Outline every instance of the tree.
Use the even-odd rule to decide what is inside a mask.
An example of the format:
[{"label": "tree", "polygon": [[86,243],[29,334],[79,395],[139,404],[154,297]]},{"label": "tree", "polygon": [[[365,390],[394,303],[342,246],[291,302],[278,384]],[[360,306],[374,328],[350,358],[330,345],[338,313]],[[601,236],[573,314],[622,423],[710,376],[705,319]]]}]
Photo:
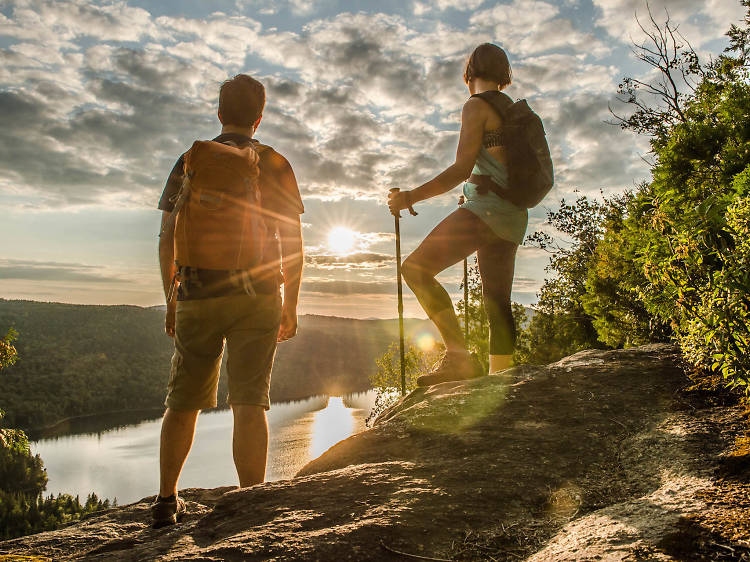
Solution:
[{"label": "tree", "polygon": [[646,27],[636,18],[638,24],[645,37],[642,42],[634,44],[633,53],[636,58],[656,71],[656,80],[646,81],[627,76],[619,85],[620,101],[631,106],[635,109],[630,116],[624,117],[617,114],[610,108],[616,124],[640,134],[647,134],[660,141],[665,139],[675,125],[686,121],[685,105],[695,91],[698,83],[705,77],[705,72],[694,49],[678,30],[678,26],[672,23],[667,12],[665,24],[658,25],[649,7],[648,12],[650,26]]},{"label": "tree", "polygon": [[[750,357],[747,350],[750,337],[750,277],[747,273],[748,255],[745,243],[749,232],[747,207],[750,194],[750,77],[748,73],[748,39],[750,35],[750,1],[742,0],[748,11],[743,27],[733,25],[729,32],[730,46],[715,61],[703,66],[687,42],[676,40],[676,28],[668,21],[660,27],[652,20],[653,30],[646,32],[653,45],[639,47],[641,59],[660,71],[659,84],[670,85],[667,89],[654,88],[650,92],[660,103],[650,104],[634,93],[625,101],[636,109],[629,118],[620,120],[621,127],[649,135],[655,161],[652,171],[653,180],[635,193],[633,207],[638,211],[625,218],[624,229],[635,252],[631,253],[634,268],[642,272],[648,282],[641,294],[648,312],[671,326],[686,358],[695,368],[695,373],[721,374],[728,386],[750,388]],[[683,90],[674,88],[682,78]]]},{"label": "tree", "polygon": [[[0,342],[0,376],[3,370],[15,364],[18,357],[18,353],[13,343],[17,338],[18,334],[16,330],[11,327],[4,338]],[[28,448],[28,443],[25,435],[22,431],[14,429],[0,428],[0,447],[12,451],[20,451]],[[0,408],[0,422],[4,416],[4,411]]]},{"label": "tree", "polygon": [[558,210],[548,212],[547,222],[566,238],[557,240],[545,232],[534,232],[525,242],[550,253],[550,259],[545,271],[549,273],[540,291],[535,313],[528,325],[519,334],[514,359],[518,363],[545,364],[589,347],[603,347],[598,339],[593,317],[586,312],[583,306],[583,298],[586,293],[586,280],[607,217],[621,212],[618,203],[610,201],[598,202],[581,196],[572,204],[562,201]]},{"label": "tree", "polygon": [[17,351],[13,343],[17,338],[18,334],[16,330],[11,327],[4,338],[0,342],[0,370],[13,365],[16,362],[18,355]]},{"label": "tree", "polygon": [[641,267],[632,267],[637,262],[642,248],[648,244],[648,229],[644,229],[644,214],[638,200],[632,193],[628,192],[621,196],[614,197],[608,201],[612,211],[607,214],[601,227],[602,235],[596,246],[593,257],[589,265],[586,281],[586,289],[581,299],[585,312],[591,316],[599,341],[611,348],[628,347],[653,342],[670,341],[671,327],[659,317],[649,312],[644,302],[653,290]]},{"label": "tree", "polygon": [[[462,299],[457,303],[456,308],[459,320],[467,336],[466,340],[467,348],[470,352],[475,353],[479,359],[484,372],[488,370],[489,358],[489,321],[484,305],[483,299],[481,278],[476,257],[474,257],[474,264],[468,267],[467,272],[468,304]],[[468,310],[468,330],[466,330],[466,314]],[[463,279],[459,288],[464,289]]]},{"label": "tree", "polygon": [[[27,437],[23,431],[16,429],[0,428],[0,539],[8,539],[36,532],[52,530],[67,522],[78,519],[84,515],[110,506],[109,500],[102,501],[93,492],[87,499],[86,503],[82,506],[79,501],[66,494],[60,494],[56,497],[50,496],[45,499],[42,495],[47,485],[47,475],[40,455],[32,455]],[[15,363],[18,354],[13,344],[17,337],[17,333],[12,327],[3,340],[0,340],[0,377],[3,370]]]},{"label": "tree", "polygon": [[[374,406],[367,418],[366,423],[370,426],[380,413],[398,401],[400,397],[401,378],[400,359],[400,346],[398,342],[393,342],[383,354],[376,361],[376,371],[369,377],[372,386],[377,394]],[[405,344],[405,354],[404,361],[405,367],[406,391],[410,392],[417,387],[416,380],[418,376],[427,372],[432,364],[436,361],[443,349],[442,345],[437,345],[431,350],[423,351],[408,340]]]}]

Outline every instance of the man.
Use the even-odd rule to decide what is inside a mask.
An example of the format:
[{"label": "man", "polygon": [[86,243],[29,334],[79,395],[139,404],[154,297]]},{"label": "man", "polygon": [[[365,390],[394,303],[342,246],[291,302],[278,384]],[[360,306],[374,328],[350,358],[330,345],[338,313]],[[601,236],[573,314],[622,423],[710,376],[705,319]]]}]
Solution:
[{"label": "man", "polygon": [[[228,399],[234,416],[233,455],[241,488],[264,481],[267,455],[268,432],[265,411],[270,408],[269,393],[270,375],[277,342],[286,341],[297,332],[297,307],[303,260],[300,215],[304,210],[294,173],[289,163],[281,154],[252,139],[261,121],[266,91],[261,83],[247,75],[238,75],[222,84],[219,96],[218,117],[222,125],[221,134],[213,141],[238,148],[253,146],[255,150],[245,152],[259,171],[258,186],[261,198],[262,218],[267,230],[260,266],[252,268],[250,291],[244,274],[237,271],[178,267],[175,263],[175,214],[179,219],[180,211],[173,213],[182,186],[186,153],[176,163],[168,179],[158,206],[163,212],[159,246],[160,267],[167,304],[165,331],[175,342],[160,444],[160,492],[152,506],[154,528],[174,524],[185,511],[185,503],[177,495],[178,479],[192,444],[198,414],[201,409],[215,407],[220,365],[225,341],[227,349]],[[176,300],[171,298],[176,274],[180,282]],[[284,282],[283,306],[278,287]]]}]

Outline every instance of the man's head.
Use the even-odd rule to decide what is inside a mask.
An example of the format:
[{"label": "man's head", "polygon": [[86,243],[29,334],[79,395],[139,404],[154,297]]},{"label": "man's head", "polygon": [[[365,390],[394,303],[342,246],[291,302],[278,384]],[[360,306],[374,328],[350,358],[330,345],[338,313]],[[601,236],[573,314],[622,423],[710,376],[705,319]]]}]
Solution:
[{"label": "man's head", "polygon": [[220,86],[218,115],[222,125],[231,125],[241,127],[251,127],[256,126],[261,117],[265,103],[265,88],[260,82],[245,74],[239,74],[226,81]]}]

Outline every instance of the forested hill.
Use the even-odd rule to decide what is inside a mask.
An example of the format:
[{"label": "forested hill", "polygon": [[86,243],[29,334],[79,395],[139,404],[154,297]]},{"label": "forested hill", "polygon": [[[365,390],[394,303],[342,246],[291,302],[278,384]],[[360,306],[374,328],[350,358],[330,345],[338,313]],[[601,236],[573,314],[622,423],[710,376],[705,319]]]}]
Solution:
[{"label": "forested hill", "polygon": [[[0,375],[0,408],[6,411],[5,426],[30,429],[48,425],[67,417],[133,409],[159,408],[163,403],[173,345],[163,330],[163,310],[130,306],[99,306],[0,300],[0,333],[12,327],[20,333],[16,344],[19,354],[18,362]],[[374,361],[398,336],[397,320],[360,320],[320,316],[301,316],[299,336],[279,346],[272,380],[271,397],[273,401],[291,400],[319,394],[340,394],[369,389],[368,375],[375,369]],[[413,337],[424,331],[434,332],[430,323],[423,320],[406,320],[407,335]],[[226,382],[222,375],[219,392],[220,406],[226,397]]]}]

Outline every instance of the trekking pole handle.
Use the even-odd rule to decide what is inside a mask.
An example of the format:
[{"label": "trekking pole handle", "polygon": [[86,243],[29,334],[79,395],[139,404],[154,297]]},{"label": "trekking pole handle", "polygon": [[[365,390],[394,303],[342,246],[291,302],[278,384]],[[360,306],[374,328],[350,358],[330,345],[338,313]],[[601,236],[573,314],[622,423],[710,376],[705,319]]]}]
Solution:
[{"label": "trekking pole handle", "polygon": [[[418,214],[413,208],[413,207],[410,203],[407,208],[412,216],[417,216]],[[392,188],[388,191],[391,193],[399,193],[401,189],[397,188]],[[395,218],[401,218],[400,211],[397,212],[393,214],[397,217]]]}]

